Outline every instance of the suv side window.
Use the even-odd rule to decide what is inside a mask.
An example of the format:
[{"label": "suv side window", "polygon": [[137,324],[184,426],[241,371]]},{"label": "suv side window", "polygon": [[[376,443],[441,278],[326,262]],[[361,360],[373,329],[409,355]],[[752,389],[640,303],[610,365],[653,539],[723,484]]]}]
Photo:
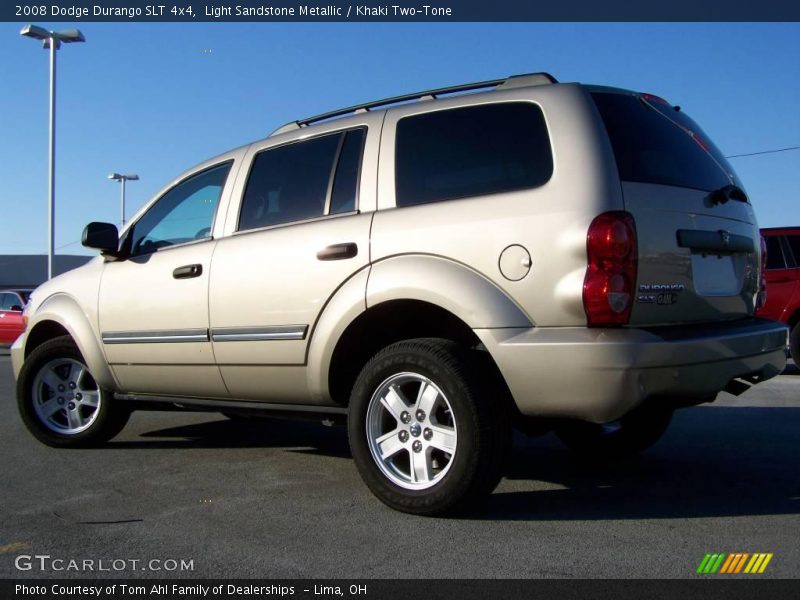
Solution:
[{"label": "suv side window", "polygon": [[249,175],[240,213],[238,230],[243,231],[305,220],[355,210],[359,168],[364,138],[364,129],[357,129],[345,132],[340,132],[264,150],[256,155]]},{"label": "suv side window", "polygon": [[364,128],[348,131],[342,145],[341,150],[332,188],[329,214],[338,214],[356,210],[360,167],[364,143],[365,133]]},{"label": "suv side window", "polygon": [[401,207],[466,197],[514,191],[541,186],[549,180],[553,171],[553,162],[548,131],[541,109],[533,103],[516,102],[474,106],[433,112],[406,117],[398,121],[396,136],[396,206]]},{"label": "suv side window", "polygon": [[767,260],[766,269],[769,270],[785,269],[787,267],[780,241],[780,236],[771,235],[765,237],[767,249]]},{"label": "suv side window", "polygon": [[0,310],[7,311],[11,311],[11,306],[19,303],[18,299],[13,295],[9,293],[0,294]]},{"label": "suv side window", "polygon": [[792,253],[794,260],[793,267],[800,267],[800,235],[797,234],[785,235],[786,241]]},{"label": "suv side window", "polygon": [[128,231],[124,246],[132,256],[151,253],[163,247],[209,238],[221,194],[232,162],[227,162],[196,174],[179,183],[164,194]]}]

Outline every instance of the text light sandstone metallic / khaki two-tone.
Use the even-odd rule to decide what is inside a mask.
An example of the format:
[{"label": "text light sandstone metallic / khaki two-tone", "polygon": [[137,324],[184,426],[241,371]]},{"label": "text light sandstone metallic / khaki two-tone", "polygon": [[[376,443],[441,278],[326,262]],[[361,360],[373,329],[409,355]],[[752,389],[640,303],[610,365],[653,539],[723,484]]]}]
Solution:
[{"label": "text light sandstone metallic / khaki two-tone", "polygon": [[21,414],[35,437],[55,447],[103,443],[121,431],[131,410],[164,404],[220,411],[235,417],[259,414],[347,417],[352,454],[367,486],[386,504],[410,513],[439,514],[490,493],[501,477],[513,425],[530,433],[553,431],[575,451],[610,457],[642,450],[660,438],[676,408],[712,401],[722,389],[735,393],[779,373],[785,365],[786,327],[752,317],[763,296],[763,251],[753,209],[735,173],[711,141],[684,112],[654,95],[557,81],[546,74],[533,74],[386,99],[287,124],[265,139],[214,157],[170,182],[119,234],[113,224],[91,223],[84,232],[84,245],[101,250],[99,258],[36,289],[26,310],[27,330],[11,349]]}]

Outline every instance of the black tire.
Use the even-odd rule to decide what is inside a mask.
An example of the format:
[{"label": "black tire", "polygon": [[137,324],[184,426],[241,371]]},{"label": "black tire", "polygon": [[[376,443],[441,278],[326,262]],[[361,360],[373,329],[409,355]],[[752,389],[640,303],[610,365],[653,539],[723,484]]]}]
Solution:
[{"label": "black tire", "polygon": [[662,406],[644,404],[612,423],[602,425],[580,421],[573,421],[556,428],[556,433],[560,440],[571,450],[582,457],[590,459],[610,459],[621,458],[639,453],[655,444],[663,435],[667,429],[672,418],[673,410]]},{"label": "black tire", "polygon": [[[491,370],[480,353],[468,351],[447,340],[423,338],[395,343],[378,352],[362,369],[352,391],[348,421],[348,429],[351,452],[364,482],[381,501],[396,510],[419,515],[437,515],[457,509],[471,508],[494,490],[502,475],[510,443],[510,427],[503,388],[496,384]],[[416,399],[406,402],[409,422],[403,422],[379,400],[378,393],[386,388],[398,389],[403,396],[417,393]],[[385,461],[378,457],[377,440],[384,437],[403,447]],[[423,477],[416,476],[413,464],[420,465],[420,458],[424,461]],[[384,422],[388,431],[379,437],[375,428]],[[431,415],[417,413],[423,405],[430,408]],[[423,449],[415,455],[413,449],[418,442]],[[422,392],[428,385],[431,390],[424,400]],[[454,449],[451,454],[443,451],[444,446]]]},{"label": "black tire", "polygon": [[[130,417],[130,409],[114,401],[110,392],[99,387],[86,366],[80,351],[68,335],[47,341],[32,351],[25,361],[19,375],[17,386],[18,407],[22,420],[30,432],[41,442],[52,447],[84,448],[101,445],[117,435],[124,427]],[[82,374],[76,370],[78,364],[86,371]],[[52,415],[48,418],[43,415],[53,409]],[[91,404],[96,395],[96,405]]]},{"label": "black tire", "polygon": [[795,324],[790,333],[790,350],[791,356],[794,361],[795,365],[800,368],[800,322]]}]

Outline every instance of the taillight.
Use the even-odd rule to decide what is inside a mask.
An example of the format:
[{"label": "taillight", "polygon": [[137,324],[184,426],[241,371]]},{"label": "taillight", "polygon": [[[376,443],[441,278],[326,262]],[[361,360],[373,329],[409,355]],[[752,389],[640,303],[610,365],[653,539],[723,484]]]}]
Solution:
[{"label": "taillight", "polygon": [[758,309],[763,308],[767,300],[767,287],[765,274],[767,262],[767,244],[763,234],[760,238],[761,261],[760,280],[759,292],[757,296],[756,305]]},{"label": "taillight", "polygon": [[587,234],[587,253],[588,265],[583,287],[583,302],[589,326],[594,327],[623,325],[628,323],[634,298],[637,270],[637,245],[635,224],[632,216],[628,212],[616,211],[601,214],[592,221]]}]

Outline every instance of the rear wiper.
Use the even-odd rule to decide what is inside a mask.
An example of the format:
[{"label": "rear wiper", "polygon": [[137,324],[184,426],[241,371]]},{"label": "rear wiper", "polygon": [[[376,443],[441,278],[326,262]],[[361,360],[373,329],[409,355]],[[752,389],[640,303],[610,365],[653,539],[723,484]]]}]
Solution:
[{"label": "rear wiper", "polygon": [[728,184],[710,193],[709,199],[713,205],[723,204],[731,199],[747,203],[749,199],[743,189],[733,184]]}]

